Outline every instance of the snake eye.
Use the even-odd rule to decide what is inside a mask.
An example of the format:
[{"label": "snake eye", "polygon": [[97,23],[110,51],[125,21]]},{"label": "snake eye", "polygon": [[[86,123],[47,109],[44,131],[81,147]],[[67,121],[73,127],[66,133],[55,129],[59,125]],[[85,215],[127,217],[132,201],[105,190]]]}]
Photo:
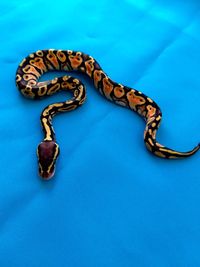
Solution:
[{"label": "snake eye", "polygon": [[42,178],[46,180],[50,179],[54,175],[55,169],[55,165],[57,158],[59,154],[59,146],[53,141],[44,141],[40,143],[37,150],[38,161],[39,167],[39,173]]}]

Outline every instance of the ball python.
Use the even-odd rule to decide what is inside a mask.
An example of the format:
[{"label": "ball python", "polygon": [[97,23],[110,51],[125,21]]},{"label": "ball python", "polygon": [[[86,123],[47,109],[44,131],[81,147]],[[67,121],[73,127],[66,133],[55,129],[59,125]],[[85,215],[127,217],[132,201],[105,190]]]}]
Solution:
[{"label": "ball python", "polygon": [[34,99],[38,99],[42,97],[51,95],[61,90],[67,90],[73,93],[73,98],[67,101],[51,104],[42,111],[40,119],[44,134],[44,140],[38,146],[37,151],[39,170],[40,176],[46,180],[51,178],[54,174],[56,161],[59,154],[59,147],[56,142],[54,130],[52,126],[52,119],[56,114],[68,111],[74,110],[83,104],[86,98],[86,93],[84,85],[76,78],[66,75],[62,77],[55,78],[51,80],[40,82],[39,79],[41,75],[52,70],[63,71],[79,71],[89,76],[93,83],[95,88],[106,98],[114,103],[133,110],[145,119],[146,123],[144,134],[144,141],[147,149],[155,155],[167,159],[182,158],[190,156],[199,150],[200,144],[192,150],[188,152],[180,152],[166,147],[160,144],[156,141],[156,133],[162,118],[162,114],[158,105],[149,97],[137,90],[123,85],[112,80],[108,76],[93,57],[82,52],[69,50],[58,50],[50,49],[48,50],[39,50],[31,54],[24,58],[18,67],[16,74],[16,84],[20,92],[26,97]]}]

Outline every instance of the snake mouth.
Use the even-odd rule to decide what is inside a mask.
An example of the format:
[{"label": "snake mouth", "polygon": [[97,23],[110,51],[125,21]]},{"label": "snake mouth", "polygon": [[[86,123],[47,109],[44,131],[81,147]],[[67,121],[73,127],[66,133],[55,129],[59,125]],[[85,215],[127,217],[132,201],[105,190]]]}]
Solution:
[{"label": "snake mouth", "polygon": [[41,173],[39,172],[40,177],[44,180],[49,180],[54,176],[55,170],[52,171],[54,172],[43,172]]}]

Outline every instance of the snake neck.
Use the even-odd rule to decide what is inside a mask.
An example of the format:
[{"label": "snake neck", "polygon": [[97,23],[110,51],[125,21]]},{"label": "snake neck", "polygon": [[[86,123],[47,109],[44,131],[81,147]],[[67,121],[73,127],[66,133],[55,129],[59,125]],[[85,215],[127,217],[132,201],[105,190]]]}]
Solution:
[{"label": "snake neck", "polygon": [[52,125],[52,116],[50,115],[46,115],[45,113],[45,109],[42,113],[40,118],[41,124],[43,130],[44,136],[44,141],[54,141],[56,140],[55,133],[55,132]]}]

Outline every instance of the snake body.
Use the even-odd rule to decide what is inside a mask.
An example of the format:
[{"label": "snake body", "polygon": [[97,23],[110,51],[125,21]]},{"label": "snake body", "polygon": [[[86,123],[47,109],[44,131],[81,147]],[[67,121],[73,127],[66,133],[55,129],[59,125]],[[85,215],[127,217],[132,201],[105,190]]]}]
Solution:
[{"label": "snake body", "polygon": [[70,76],[65,76],[42,82],[37,81],[43,74],[52,70],[63,71],[80,71],[90,77],[93,82],[96,89],[105,97],[109,100],[117,104],[128,108],[134,111],[144,118],[146,122],[146,127],[144,133],[144,141],[149,151],[159,157],[170,159],[187,157],[192,155],[199,150],[200,146],[199,144],[192,150],[188,152],[180,152],[166,147],[160,144],[156,141],[156,133],[162,118],[162,114],[158,105],[150,98],[141,92],[129,87],[123,85],[111,80],[93,57],[84,53],[70,50],[58,50],[50,49],[48,50],[39,50],[22,60],[16,72],[16,83],[19,90],[25,97],[36,99],[53,94],[61,90],[67,90],[73,92],[73,98],[64,102],[56,103],[50,105],[45,108],[41,114],[41,122],[44,133],[44,139],[39,145],[37,151],[39,167],[39,175],[45,179],[51,178],[54,174],[56,160],[59,154],[59,147],[55,139],[55,134],[52,125],[52,120],[53,116],[59,113],[70,111],[75,109],[84,103],[86,96],[85,88],[81,81]]}]

